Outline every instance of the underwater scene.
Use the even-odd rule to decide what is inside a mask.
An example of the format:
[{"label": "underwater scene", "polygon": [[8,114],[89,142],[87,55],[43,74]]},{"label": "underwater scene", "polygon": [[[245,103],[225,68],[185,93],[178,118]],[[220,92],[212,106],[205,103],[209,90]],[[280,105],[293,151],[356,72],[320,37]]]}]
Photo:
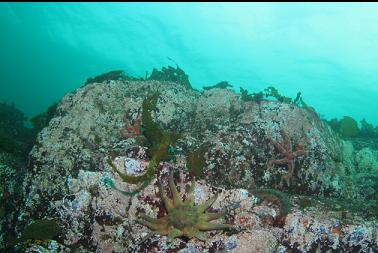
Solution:
[{"label": "underwater scene", "polygon": [[177,252],[182,253],[322,253],[378,253],[378,25],[378,5],[374,3],[152,3],[0,3],[0,252],[85,253]]}]

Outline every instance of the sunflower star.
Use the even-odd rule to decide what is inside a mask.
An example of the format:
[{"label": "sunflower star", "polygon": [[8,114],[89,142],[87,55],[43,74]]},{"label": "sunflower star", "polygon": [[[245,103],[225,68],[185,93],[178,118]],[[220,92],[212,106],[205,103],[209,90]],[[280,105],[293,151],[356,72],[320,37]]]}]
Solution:
[{"label": "sunflower star", "polygon": [[152,218],[144,214],[140,215],[142,219],[137,220],[139,223],[146,226],[160,235],[167,235],[171,239],[183,236],[190,238],[195,237],[205,242],[207,238],[203,231],[228,229],[234,226],[227,224],[222,224],[210,223],[210,221],[218,219],[226,214],[225,212],[213,213],[205,212],[216,200],[219,195],[215,195],[205,202],[199,205],[195,205],[194,201],[195,197],[194,193],[195,187],[195,179],[193,177],[188,196],[185,200],[181,199],[173,179],[173,172],[171,171],[169,178],[169,187],[173,195],[173,199],[169,199],[163,190],[162,186],[159,182],[159,191],[167,212],[167,215],[158,219]]}]

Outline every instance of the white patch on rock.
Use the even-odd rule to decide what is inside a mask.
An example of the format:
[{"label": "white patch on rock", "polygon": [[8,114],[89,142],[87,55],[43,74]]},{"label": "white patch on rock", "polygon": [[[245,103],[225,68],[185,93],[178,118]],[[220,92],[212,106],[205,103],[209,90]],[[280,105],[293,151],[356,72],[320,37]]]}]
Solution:
[{"label": "white patch on rock", "polygon": [[135,176],[135,175],[139,175],[143,173],[144,172],[146,168],[142,163],[141,161],[136,159],[130,158],[126,158],[124,164],[125,170],[127,174]]}]

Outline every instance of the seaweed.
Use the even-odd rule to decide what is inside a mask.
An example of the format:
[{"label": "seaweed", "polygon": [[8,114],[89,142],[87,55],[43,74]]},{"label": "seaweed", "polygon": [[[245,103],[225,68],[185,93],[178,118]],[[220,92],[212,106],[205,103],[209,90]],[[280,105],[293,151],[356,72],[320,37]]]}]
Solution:
[{"label": "seaweed", "polygon": [[280,102],[288,104],[292,104],[293,103],[292,98],[288,97],[286,97],[280,94],[277,89],[271,86],[270,86],[264,90],[265,92],[265,96],[268,97],[273,97],[279,101]]},{"label": "seaweed", "polygon": [[204,143],[206,144],[203,144],[197,149],[188,153],[186,157],[188,171],[189,170],[194,176],[199,177],[203,177],[204,175],[204,169],[206,165],[206,160],[204,156],[208,148],[208,144]]},{"label": "seaweed", "polygon": [[142,134],[147,138],[148,144],[151,148],[157,145],[162,142],[163,138],[163,134],[158,123],[154,122],[151,115],[152,111],[156,109],[157,102],[159,97],[160,93],[156,92],[145,99],[143,100],[142,107]]},{"label": "seaweed", "polygon": [[298,92],[295,99],[294,98],[293,104],[299,107],[306,107],[306,108],[308,107],[306,103],[303,100],[302,93],[300,92]]},{"label": "seaweed", "polygon": [[143,100],[142,107],[142,133],[145,138],[145,143],[148,148],[148,153],[150,157],[150,161],[147,170],[144,174],[137,176],[131,176],[121,172],[116,167],[113,163],[111,158],[108,156],[107,162],[114,172],[115,172],[121,177],[124,182],[135,184],[152,179],[154,176],[160,161],[169,160],[171,153],[169,152],[170,146],[174,144],[179,137],[179,135],[175,133],[167,131],[162,130],[158,123],[154,122],[151,115],[152,111],[156,109],[158,98],[160,94],[157,92]]},{"label": "seaweed", "polygon": [[278,205],[280,208],[280,216],[285,216],[290,213],[290,212],[292,208],[292,203],[289,197],[289,195],[282,191],[275,189],[268,188],[264,188],[262,189],[252,189],[251,192],[261,198],[266,199],[271,202]]},{"label": "seaweed", "polygon": [[[104,177],[102,181],[104,185],[108,186],[116,190],[122,194],[126,196],[133,196],[139,193],[140,191],[141,190],[148,186],[148,185],[150,181],[148,180],[144,181],[144,182],[140,188],[138,190],[130,192],[124,191],[116,187],[113,180],[111,178],[107,177]],[[114,166],[111,160],[110,159],[110,163],[111,165],[113,170],[114,170],[113,166]]]},{"label": "seaweed", "polygon": [[301,209],[305,209],[311,206],[312,204],[311,198],[310,198],[306,196],[302,197],[301,197],[298,202],[298,204]]},{"label": "seaweed", "polygon": [[49,106],[48,109],[46,111],[35,116],[30,120],[36,132],[40,132],[43,128],[47,126],[50,121],[55,115],[57,109],[58,103],[56,102]]},{"label": "seaweed", "polygon": [[325,120],[326,123],[330,126],[333,131],[338,132],[340,127],[340,121],[338,119],[334,118],[330,120]]},{"label": "seaweed", "polygon": [[251,101],[258,102],[256,103],[261,103],[262,100],[263,102],[264,97],[264,93],[262,92],[255,93],[249,94],[247,93],[249,92],[241,87],[240,86],[241,100],[246,102]]},{"label": "seaweed", "polygon": [[349,116],[345,116],[341,119],[334,118],[330,120],[323,119],[330,126],[332,130],[339,134],[342,138],[346,138],[353,139],[360,138],[364,140],[373,140],[378,137],[378,127],[373,125],[374,124],[369,123],[364,119],[360,120],[361,126],[359,129],[357,121],[353,118]]},{"label": "seaweed", "polygon": [[20,239],[24,241],[28,239],[41,240],[50,240],[54,238],[60,231],[60,229],[59,225],[56,220],[52,219],[53,220],[47,220],[41,219],[43,220],[36,220],[36,221],[25,228]]},{"label": "seaweed", "polygon": [[24,123],[27,119],[22,111],[16,108],[14,104],[2,103],[0,101],[0,152],[4,152],[12,154],[19,158],[24,159],[26,158],[34,143],[35,136],[34,129],[26,127]]},{"label": "seaweed", "polygon": [[342,137],[349,138],[355,137],[358,135],[359,131],[358,125],[356,121],[356,120],[351,117],[347,116],[344,116],[343,119],[340,120],[340,126],[339,131],[342,136]]},{"label": "seaweed", "polygon": [[128,183],[135,184],[152,179],[155,174],[158,164],[155,159],[150,160],[147,170],[144,174],[137,176],[131,176],[121,172],[117,168],[113,163],[111,158],[109,157],[108,156],[107,161],[108,165],[112,168],[112,170],[120,176],[123,181]]},{"label": "seaweed", "polygon": [[[312,203],[316,203],[317,206],[322,206],[328,210],[335,211],[340,211],[350,213],[364,217],[368,218],[369,217],[378,217],[378,201],[375,199],[368,200],[360,198],[356,199],[355,198],[337,197],[313,196],[305,196],[310,199]],[[343,212],[342,215],[346,215]]]},{"label": "seaweed", "polygon": [[230,85],[228,81],[222,81],[212,86],[207,86],[203,87],[204,90],[208,90],[216,88],[225,89],[229,88],[227,87],[232,87],[231,83]]},{"label": "seaweed", "polygon": [[156,68],[153,69],[151,74],[147,79],[147,80],[168,81],[174,82],[179,84],[189,89],[193,89],[190,83],[188,75],[177,65],[176,64],[176,68],[172,67],[173,66],[164,67],[163,66],[161,70],[157,70]]},{"label": "seaweed", "polygon": [[155,110],[160,93],[157,92],[151,95],[144,100],[142,104],[142,133],[146,139],[146,143],[149,148],[149,153],[151,157],[156,159],[157,163],[163,160],[167,160],[169,157],[169,147],[174,144],[179,137],[179,135],[173,132],[167,131],[163,131],[157,122],[154,122],[151,114],[153,110]]},{"label": "seaweed", "polygon": [[259,103],[265,99],[271,97],[275,98],[278,101],[282,103],[291,104],[295,105],[299,107],[307,108],[311,108],[304,102],[301,92],[298,92],[295,99],[293,100],[292,98],[281,95],[275,87],[271,86],[270,86],[266,88],[265,88],[263,93],[262,91],[250,94],[247,93],[249,92],[241,87],[240,86],[241,100],[244,101],[253,101]]},{"label": "seaweed", "polygon": [[377,138],[378,136],[378,127],[374,127],[373,125],[369,123],[364,119],[363,119],[360,121],[361,125],[360,134],[358,134],[362,137],[371,138]]},{"label": "seaweed", "polygon": [[143,78],[137,78],[130,76],[126,75],[126,73],[122,70],[113,70],[115,71],[110,71],[94,77],[88,78],[85,84],[86,85],[93,83],[101,83],[106,81],[115,80],[133,81],[144,80]]}]

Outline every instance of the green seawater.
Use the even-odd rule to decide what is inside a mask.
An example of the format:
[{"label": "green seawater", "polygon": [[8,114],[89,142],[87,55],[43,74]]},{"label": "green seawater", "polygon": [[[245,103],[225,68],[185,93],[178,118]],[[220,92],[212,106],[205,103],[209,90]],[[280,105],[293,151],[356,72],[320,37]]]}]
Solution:
[{"label": "green seawater", "polygon": [[115,69],[124,69],[130,76],[143,77],[154,68],[178,64],[190,77],[191,83],[198,89],[226,80],[239,90],[240,86],[254,92],[273,86],[289,97],[295,97],[300,90],[308,103],[327,119],[350,116],[359,121],[364,118],[377,126],[378,66],[378,28],[374,24],[378,23],[378,6],[373,3],[289,3],[285,4],[265,3],[0,3],[0,70],[1,84],[0,101],[12,102],[29,116],[45,111],[47,107],[67,93],[81,86],[87,78]]},{"label": "green seawater", "polygon": [[[214,88],[228,89],[240,94],[240,100],[257,104],[267,100],[301,108],[313,124],[313,129],[323,129],[324,140],[337,140],[331,144],[315,140],[312,144],[309,132],[285,138],[285,133],[278,127],[274,138],[262,131],[256,134],[262,145],[252,151],[256,153],[256,163],[235,176],[235,181],[248,177],[256,179],[248,189],[252,194],[281,207],[280,216],[285,216],[293,210],[330,213],[341,225],[333,230],[340,234],[341,226],[374,220],[367,225],[368,229],[358,234],[362,227],[347,240],[357,240],[355,248],[339,244],[340,250],[378,249],[378,243],[358,241],[359,236],[366,239],[369,231],[376,231],[378,212],[378,28],[378,5],[374,3],[0,3],[0,252],[10,252],[33,248],[37,252],[56,252],[64,246],[75,252],[92,243],[84,240],[72,245],[65,246],[61,228],[66,224],[57,219],[57,213],[33,216],[39,209],[61,200],[73,205],[77,192],[63,197],[58,194],[46,195],[47,202],[37,202],[45,196],[34,195],[37,206],[27,206],[29,200],[25,196],[34,190],[34,185],[27,185],[34,177],[46,179],[44,185],[54,184],[57,177],[67,185],[78,176],[81,164],[93,150],[98,149],[99,165],[106,152],[109,169],[108,174],[86,190],[91,197],[99,195],[100,187],[107,187],[110,193],[128,197],[138,196],[161,172],[160,162],[177,163],[176,158],[186,159],[187,172],[203,180],[211,154],[216,161],[217,152],[210,153],[216,140],[201,140],[205,131],[194,134],[200,140],[197,146],[190,144],[185,134],[165,129],[155,121],[153,116],[160,93],[155,93],[141,101],[140,121],[127,119],[129,111],[124,112],[121,129],[113,131],[119,135],[108,139],[135,138],[135,143],[147,148],[145,160],[153,161],[148,173],[140,177],[123,175],[113,164],[113,158],[125,153],[108,147],[104,136],[95,135],[92,139],[78,135],[75,141],[86,148],[81,156],[75,157],[79,162],[70,174],[43,172],[44,162],[53,164],[65,150],[61,136],[51,150],[43,151],[38,161],[32,161],[29,154],[32,149],[38,150],[50,136],[42,131],[56,114],[58,104],[65,95],[93,82],[112,80],[146,80],[173,81],[193,92],[205,92]],[[303,183],[299,168],[294,173],[296,186],[291,188],[288,182],[283,188],[274,176],[280,175],[277,169],[287,172],[291,161],[281,161],[298,155],[300,161],[291,165],[303,168],[311,167],[306,155],[319,158],[324,150],[338,151],[324,156],[334,165],[328,174],[309,175]],[[110,217],[98,215],[91,220],[105,226],[124,224],[123,216]],[[314,185],[323,175],[329,187],[321,190],[324,195],[317,194],[322,186]],[[105,171],[106,163],[87,170],[94,174]],[[275,170],[271,179],[264,172],[271,161]],[[139,188],[125,189],[120,186],[125,184],[140,183]],[[103,241],[115,239],[112,234],[101,234]],[[232,108],[230,115],[238,119],[238,108]],[[68,147],[67,157],[72,158],[77,153]],[[265,176],[273,182],[271,187],[264,184]],[[343,193],[336,197],[328,193],[335,190]],[[283,226],[282,220],[272,222],[275,227]],[[105,108],[99,99],[99,110],[105,114]],[[304,139],[309,140],[303,150],[300,142]],[[231,204],[235,210],[240,207],[238,202]],[[74,137],[67,126],[63,131]],[[66,207],[60,209],[60,215],[70,208]],[[44,159],[43,154],[58,156]],[[223,165],[233,163],[226,158]],[[150,234],[140,241],[149,241]],[[83,233],[90,231],[87,223]],[[118,174],[124,179],[116,181]],[[81,125],[73,121],[72,126]],[[67,164],[74,163],[67,158]]]}]

